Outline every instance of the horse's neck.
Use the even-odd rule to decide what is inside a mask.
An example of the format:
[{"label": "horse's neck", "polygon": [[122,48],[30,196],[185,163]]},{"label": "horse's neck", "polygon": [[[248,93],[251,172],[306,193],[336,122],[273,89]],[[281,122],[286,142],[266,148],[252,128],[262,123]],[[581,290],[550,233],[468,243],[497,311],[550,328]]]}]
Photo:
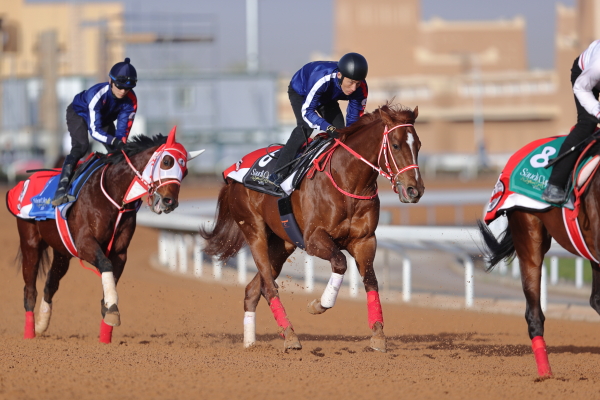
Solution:
[{"label": "horse's neck", "polygon": [[[136,173],[124,159],[123,161],[109,166],[105,174],[103,186],[105,190],[112,199],[119,204],[121,204],[131,183],[135,179]],[[144,151],[129,158],[135,170],[142,174],[144,168],[153,152],[149,151]]]},{"label": "horse's neck", "polygon": [[[355,152],[378,168],[378,160],[383,138],[383,128],[380,123],[374,123],[365,127],[349,136],[344,143]],[[359,158],[344,149],[343,151],[337,151],[340,165],[343,166],[344,175],[349,176],[348,183],[353,185],[356,189],[373,186],[377,178],[378,174],[373,168]]]}]

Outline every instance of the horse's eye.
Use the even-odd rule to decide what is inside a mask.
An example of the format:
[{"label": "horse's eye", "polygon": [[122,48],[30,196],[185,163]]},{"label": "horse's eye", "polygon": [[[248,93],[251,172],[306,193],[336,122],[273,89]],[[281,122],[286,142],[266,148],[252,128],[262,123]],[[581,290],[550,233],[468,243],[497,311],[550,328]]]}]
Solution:
[{"label": "horse's eye", "polygon": [[165,167],[169,168],[173,166],[174,164],[174,160],[172,156],[168,156],[168,155],[162,158],[162,165]]},{"label": "horse's eye", "polygon": [[393,144],[392,147],[397,150],[398,148],[399,150],[399,146],[397,144]]}]

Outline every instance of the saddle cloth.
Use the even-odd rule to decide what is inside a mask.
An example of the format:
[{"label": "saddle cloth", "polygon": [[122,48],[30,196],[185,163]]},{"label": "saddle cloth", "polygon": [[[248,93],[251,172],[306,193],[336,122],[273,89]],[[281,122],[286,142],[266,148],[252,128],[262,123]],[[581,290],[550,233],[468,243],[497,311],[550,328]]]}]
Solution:
[{"label": "saddle cloth", "polygon": [[[58,185],[60,170],[55,169],[53,170],[41,171],[33,173],[27,180],[19,182],[16,186],[7,192],[7,207],[12,214],[19,218],[40,220],[55,219],[55,208],[51,204]],[[84,184],[88,180],[92,173],[105,164],[96,157],[91,157],[78,166],[68,192],[76,198]],[[66,211],[69,207],[61,206],[61,215],[66,219]]]},{"label": "saddle cloth", "polygon": [[309,140],[308,145],[303,148],[303,152],[297,155],[296,159],[296,163],[288,177],[280,185],[281,189],[274,186],[269,180],[269,176],[274,172],[276,163],[271,161],[276,160],[277,155],[283,146],[272,146],[256,150],[246,155],[240,160],[228,168],[223,173],[223,179],[230,178],[243,184],[248,188],[260,192],[279,197],[286,195],[290,195],[300,184],[307,172],[312,166],[312,161],[322,153],[328,146],[332,142],[325,137],[319,135],[313,140]]},{"label": "saddle cloth", "polygon": [[[511,156],[500,176],[494,188],[490,199],[485,210],[484,220],[487,225],[509,211],[517,209],[529,211],[546,211],[554,206],[541,199],[541,195],[546,186],[553,167],[544,168],[551,156],[557,154],[566,136],[539,139],[528,144]],[[582,158],[581,162],[575,167],[576,172],[574,180],[570,186],[569,199],[562,208],[563,221],[572,243],[582,257],[594,260],[582,237],[577,218],[581,196],[585,190],[587,184],[598,167],[600,160],[600,156],[591,154]]]}]

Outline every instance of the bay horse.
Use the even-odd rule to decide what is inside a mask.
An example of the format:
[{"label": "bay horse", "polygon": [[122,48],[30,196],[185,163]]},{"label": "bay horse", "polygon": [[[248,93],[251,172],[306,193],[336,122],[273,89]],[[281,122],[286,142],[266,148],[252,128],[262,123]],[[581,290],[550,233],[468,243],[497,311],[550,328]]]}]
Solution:
[{"label": "bay horse", "polygon": [[[478,221],[479,229],[484,241],[484,253],[489,262],[488,271],[492,270],[494,266],[504,259],[511,260],[516,256],[519,261],[523,291],[526,299],[525,317],[538,371],[539,377],[550,377],[552,373],[547,354],[546,344],[543,337],[545,317],[541,307],[541,288],[542,266],[545,254],[549,251],[553,237],[564,249],[575,255],[580,255],[569,238],[563,219],[561,207],[552,207],[546,211],[527,211],[523,209],[515,209],[507,213],[508,224],[506,228],[497,238],[484,222]],[[591,177],[587,188],[583,188],[579,211],[577,217],[582,235],[589,250],[596,260],[600,260],[600,176],[596,173]],[[592,271],[592,289],[589,303],[592,308],[600,314],[600,269],[597,262],[590,260]]]},{"label": "bay horse", "polygon": [[[101,312],[103,319],[101,323],[100,342],[111,343],[112,328],[121,324],[116,285],[124,269],[127,258],[127,250],[136,227],[136,212],[141,204],[141,196],[148,195],[149,208],[157,214],[168,213],[177,208],[181,181],[187,173],[187,162],[204,151],[188,153],[183,146],[175,141],[175,127],[167,137],[160,135],[154,137],[136,136],[126,143],[123,150],[99,156],[107,165],[96,170],[81,189],[77,201],[72,204],[67,215],[68,236],[73,239],[63,241],[55,220],[16,219],[20,240],[20,255],[24,283],[24,303],[26,314],[24,338],[31,338],[48,330],[52,309],[52,300],[58,289],[60,281],[68,270],[70,259],[74,256],[96,267],[102,281],[103,295],[101,302]],[[47,274],[44,289],[44,295],[36,318],[33,313],[37,298],[36,279],[44,271],[50,247],[53,251],[53,259]]]},{"label": "bay horse", "polygon": [[[369,327],[372,331],[371,348],[386,352],[386,342],[383,330],[383,318],[378,291],[378,284],[373,265],[377,244],[375,233],[379,218],[380,205],[376,180],[380,174],[389,179],[401,202],[417,203],[423,194],[424,186],[417,162],[421,144],[414,127],[418,111],[387,104],[364,116],[349,127],[339,130],[340,137],[313,162],[316,173],[308,175],[291,195],[292,209],[309,255],[331,261],[332,275],[321,298],[309,303],[309,312],[313,314],[323,313],[334,305],[347,267],[346,256],[340,251],[345,250],[355,259],[367,293]],[[235,255],[247,242],[259,271],[245,288],[244,347],[251,347],[255,342],[255,311],[261,295],[266,299],[278,325],[286,349],[301,349],[301,344],[282,305],[275,280],[279,275],[286,260],[296,248],[295,242],[285,233],[278,211],[278,198],[251,190],[228,178],[218,197],[216,224],[212,230],[202,227],[199,234],[206,240],[205,252],[224,261]]]}]

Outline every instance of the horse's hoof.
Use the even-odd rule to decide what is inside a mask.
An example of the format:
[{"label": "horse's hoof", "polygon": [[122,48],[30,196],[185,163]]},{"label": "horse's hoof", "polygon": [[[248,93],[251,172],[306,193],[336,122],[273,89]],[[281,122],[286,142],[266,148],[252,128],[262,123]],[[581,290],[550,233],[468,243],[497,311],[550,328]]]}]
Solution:
[{"label": "horse's hoof", "polygon": [[104,316],[104,321],[107,325],[115,327],[120,326],[121,322],[120,319],[120,314],[118,308],[116,304],[112,304],[107,310]]},{"label": "horse's hoof", "polygon": [[372,336],[370,340],[370,347],[374,350],[384,353],[386,353],[387,352],[386,347],[386,339],[384,335],[383,337],[377,336]]},{"label": "horse's hoof", "polygon": [[285,334],[284,349],[287,350],[291,349],[294,350],[298,350],[302,349],[302,345],[300,343],[299,339],[291,327],[287,327],[284,333]]},{"label": "horse's hoof", "polygon": [[386,339],[385,335],[383,331],[383,326],[381,322],[376,322],[372,328],[373,334],[370,340],[370,347],[374,350],[384,353],[386,352]]},{"label": "horse's hoof", "polygon": [[314,299],[313,301],[308,304],[308,312],[311,314],[316,315],[324,313],[328,308],[324,308],[321,304],[319,299]]}]

